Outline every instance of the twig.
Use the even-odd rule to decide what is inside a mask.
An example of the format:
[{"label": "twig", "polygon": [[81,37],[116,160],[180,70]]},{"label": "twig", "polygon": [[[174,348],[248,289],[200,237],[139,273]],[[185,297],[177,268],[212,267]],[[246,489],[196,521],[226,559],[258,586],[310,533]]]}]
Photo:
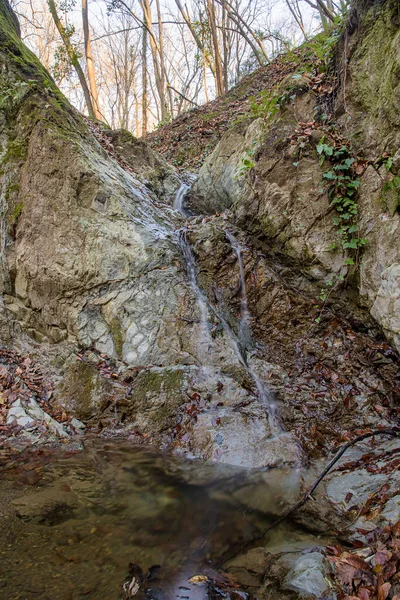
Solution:
[{"label": "twig", "polygon": [[245,550],[249,545],[256,541],[261,539],[270,531],[285,520],[306,503],[312,496],[312,494],[332,468],[348,449],[355,444],[368,438],[380,435],[400,436],[400,428],[394,426],[394,428],[378,430],[368,433],[359,436],[353,440],[347,443],[340,449],[332,460],[328,464],[311,488],[305,493],[303,497],[298,503],[259,534],[258,536],[254,537],[239,548],[234,555],[231,555],[220,564],[218,568],[222,567],[227,562],[236,556],[237,556],[238,552]]},{"label": "twig", "polygon": [[172,86],[168,84],[167,87],[183,98],[185,100],[198,108],[199,108],[200,105],[195,102],[191,100],[183,94],[177,90]]}]

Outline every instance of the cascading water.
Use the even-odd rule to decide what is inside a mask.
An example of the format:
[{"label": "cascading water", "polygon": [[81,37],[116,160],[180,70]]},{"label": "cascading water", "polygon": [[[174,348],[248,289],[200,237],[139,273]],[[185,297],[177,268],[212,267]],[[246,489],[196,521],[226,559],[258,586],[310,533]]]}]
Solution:
[{"label": "cascading water", "polygon": [[262,403],[269,417],[269,421],[272,429],[276,431],[280,432],[281,428],[278,424],[276,413],[276,405],[272,395],[266,388],[258,376],[249,364],[247,354],[253,345],[252,338],[251,315],[248,304],[244,267],[242,253],[242,248],[240,244],[233,234],[229,230],[225,230],[225,234],[237,256],[239,268],[239,280],[241,296],[241,314],[238,333],[238,349],[248,372],[251,376],[255,383],[261,403]]},{"label": "cascading water", "polygon": [[246,286],[245,279],[245,274],[242,256],[242,250],[238,241],[230,231],[226,229],[226,236],[237,256],[240,276],[239,280],[240,284],[241,300],[241,314],[238,337],[244,348],[246,348],[250,346],[252,342],[251,317],[248,305]]},{"label": "cascading water", "polygon": [[177,212],[179,212],[185,216],[189,216],[184,206],[184,202],[187,195],[190,190],[190,186],[184,183],[183,182],[177,193],[175,199],[173,207]]},{"label": "cascading water", "polygon": [[190,245],[187,239],[187,229],[180,229],[178,233],[179,244],[183,255],[190,284],[194,293],[200,314],[200,333],[198,347],[199,356],[203,365],[208,362],[213,343],[210,331],[210,319],[209,304],[207,298],[200,288],[198,283],[196,263],[194,255]]},{"label": "cascading water", "polygon": [[[252,339],[251,316],[248,305],[245,276],[242,254],[242,249],[237,239],[227,230],[225,234],[238,258],[241,296],[241,313],[238,334],[236,334],[221,312],[212,307],[207,297],[201,289],[198,282],[196,259],[187,237],[187,228],[178,231],[178,239],[185,262],[189,281],[194,293],[200,314],[200,333],[198,350],[199,356],[203,366],[209,364],[212,357],[213,341],[210,330],[210,313],[216,314],[225,332],[231,348],[239,361],[254,382],[260,400],[268,416],[271,429],[274,434],[279,434],[282,430],[278,423],[276,415],[276,407],[271,393],[267,390],[258,376],[248,362],[248,353],[253,345]],[[188,217],[184,207],[184,201],[191,187],[183,183],[177,193],[173,208]]]}]

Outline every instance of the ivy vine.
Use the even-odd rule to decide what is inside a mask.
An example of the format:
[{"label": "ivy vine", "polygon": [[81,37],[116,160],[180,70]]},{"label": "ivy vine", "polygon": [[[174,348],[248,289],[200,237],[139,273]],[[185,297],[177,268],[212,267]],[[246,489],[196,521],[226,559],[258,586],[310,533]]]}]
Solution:
[{"label": "ivy vine", "polygon": [[[332,167],[323,173],[323,178],[327,184],[327,191],[330,203],[334,208],[336,213],[333,220],[340,238],[342,248],[352,254],[344,262],[345,266],[357,264],[359,251],[367,242],[366,238],[360,237],[358,222],[358,199],[360,182],[353,168],[355,160],[346,144],[338,147],[325,143],[325,135],[316,148],[321,166],[328,160]],[[334,250],[338,246],[334,241],[328,250]]]}]

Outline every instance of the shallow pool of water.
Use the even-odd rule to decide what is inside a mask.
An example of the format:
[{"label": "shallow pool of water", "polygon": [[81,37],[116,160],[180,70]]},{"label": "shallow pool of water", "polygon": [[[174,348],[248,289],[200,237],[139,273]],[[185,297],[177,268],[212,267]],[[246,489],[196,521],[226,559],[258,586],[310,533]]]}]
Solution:
[{"label": "shallow pool of water", "polygon": [[[113,600],[124,598],[123,584],[132,580],[133,564],[144,573],[153,573],[148,586],[153,588],[153,598],[202,600],[208,597],[205,587],[188,583],[191,577],[203,574],[208,567],[214,568],[226,556],[263,530],[288,506],[293,504],[298,490],[298,471],[277,470],[258,472],[180,459],[142,447],[135,447],[121,441],[87,440],[84,451],[72,455],[58,452],[50,456],[37,456],[9,465],[3,470],[0,485],[0,596],[3,600]],[[287,522],[274,536],[289,537],[295,526]]]}]

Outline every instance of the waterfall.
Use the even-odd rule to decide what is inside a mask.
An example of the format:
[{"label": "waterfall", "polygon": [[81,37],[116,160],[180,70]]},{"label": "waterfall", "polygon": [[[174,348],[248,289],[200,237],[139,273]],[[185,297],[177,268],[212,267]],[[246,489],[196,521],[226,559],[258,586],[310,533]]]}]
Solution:
[{"label": "waterfall", "polygon": [[182,183],[182,184],[178,191],[177,192],[174,203],[173,207],[176,211],[181,213],[186,216],[188,216],[188,214],[184,207],[184,202],[187,195],[190,190],[190,186],[184,183]]},{"label": "waterfall", "polygon": [[[277,420],[275,403],[272,395],[265,387],[255,371],[249,363],[247,354],[252,345],[252,339],[251,316],[248,305],[244,268],[242,254],[242,249],[237,239],[227,230],[225,234],[237,256],[239,269],[241,300],[241,313],[238,334],[232,329],[222,313],[213,307],[199,285],[198,281],[196,260],[191,246],[187,238],[188,229],[184,228],[178,231],[178,240],[185,263],[189,281],[195,296],[200,315],[200,331],[198,347],[198,353],[202,366],[209,364],[212,359],[213,341],[210,329],[210,313],[215,314],[221,323],[230,345],[239,362],[247,372],[254,383],[261,403],[267,413],[271,429],[275,435],[283,432]],[[174,209],[187,216],[184,207],[184,200],[191,187],[183,183],[177,193],[174,204]]]},{"label": "waterfall", "polygon": [[241,298],[241,313],[237,339],[238,350],[249,374],[252,378],[256,386],[260,400],[269,417],[271,427],[281,431],[276,418],[276,405],[272,395],[262,382],[249,363],[246,351],[250,349],[252,345],[252,338],[251,315],[248,304],[244,267],[242,253],[242,248],[240,244],[233,234],[229,230],[225,230],[225,234],[237,256],[239,268],[239,279]]},{"label": "waterfall", "polygon": [[213,342],[210,331],[210,316],[208,300],[198,284],[196,261],[191,247],[187,239],[187,229],[182,229],[178,231],[178,240],[185,262],[188,278],[196,299],[200,314],[200,333],[198,345],[199,356],[203,364],[208,361]]},{"label": "waterfall", "polygon": [[248,305],[247,295],[245,279],[245,274],[242,256],[242,249],[238,241],[230,231],[226,230],[226,236],[237,256],[239,268],[239,278],[241,297],[241,314],[238,337],[243,349],[245,349],[251,346],[252,342],[251,317]]}]

